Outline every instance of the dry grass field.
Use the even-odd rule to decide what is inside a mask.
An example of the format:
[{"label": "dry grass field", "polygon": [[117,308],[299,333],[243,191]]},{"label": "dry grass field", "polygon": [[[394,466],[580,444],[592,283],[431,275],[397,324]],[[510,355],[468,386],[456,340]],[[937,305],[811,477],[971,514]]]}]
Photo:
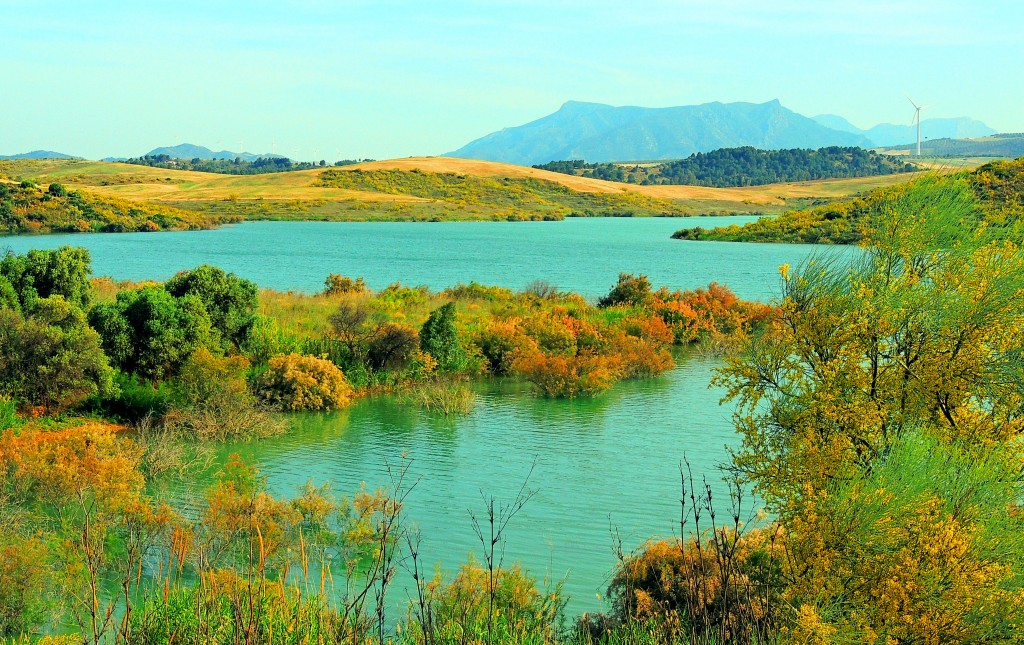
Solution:
[{"label": "dry grass field", "polygon": [[[39,183],[60,182],[73,189],[123,199],[178,207],[218,215],[235,215],[249,219],[368,220],[377,219],[505,219],[509,210],[489,210],[484,203],[469,208],[449,200],[398,193],[316,185],[325,169],[253,175],[229,175],[165,169],[119,163],[67,160],[23,160],[0,163],[0,172],[14,178],[31,180]],[[599,201],[610,209],[624,209],[641,202],[649,207],[638,214],[669,213],[674,215],[761,212],[777,212],[821,199],[834,199],[909,180],[918,173],[861,178],[813,181],[738,188],[721,188],[690,186],[643,186],[580,177],[509,164],[444,157],[412,157],[328,168],[334,171],[390,171],[449,174],[479,178],[541,181],[563,186],[583,204]]]}]

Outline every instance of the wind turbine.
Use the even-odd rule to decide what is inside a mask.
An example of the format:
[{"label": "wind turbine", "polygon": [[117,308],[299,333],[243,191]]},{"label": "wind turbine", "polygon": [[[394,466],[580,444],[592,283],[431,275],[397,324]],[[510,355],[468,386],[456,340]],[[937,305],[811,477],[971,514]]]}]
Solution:
[{"label": "wind turbine", "polygon": [[913,125],[916,119],[917,129],[917,156],[921,157],[921,123],[920,114],[922,110],[926,109],[931,106],[919,106],[907,95],[908,101],[915,107],[915,114],[911,121],[911,125]]}]

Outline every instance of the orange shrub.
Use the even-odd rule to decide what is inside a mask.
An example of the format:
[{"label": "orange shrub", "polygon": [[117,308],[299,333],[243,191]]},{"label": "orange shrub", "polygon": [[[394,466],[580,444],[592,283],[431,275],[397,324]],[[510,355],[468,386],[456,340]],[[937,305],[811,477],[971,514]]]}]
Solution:
[{"label": "orange shrub", "polygon": [[514,362],[519,355],[537,350],[537,343],[522,331],[519,318],[509,318],[502,320],[493,320],[485,327],[474,335],[472,342],[479,348],[482,355],[486,360],[489,371],[496,375],[506,375],[512,372]]},{"label": "orange shrub", "polygon": [[613,342],[617,356],[621,364],[623,378],[642,378],[651,377],[670,369],[675,365],[671,354],[664,348],[655,343],[627,334],[619,334]]},{"label": "orange shrub", "polygon": [[619,328],[629,335],[660,345],[671,345],[675,340],[673,332],[663,318],[657,314],[637,313],[624,317],[619,324]]},{"label": "orange shrub", "polygon": [[527,319],[522,326],[523,332],[529,337],[534,340],[541,351],[548,354],[554,354],[564,356],[571,356],[577,352],[576,334],[574,329],[567,325],[568,317],[544,313],[540,313]]},{"label": "orange shrub", "polygon": [[663,288],[655,294],[652,308],[664,321],[671,330],[677,343],[687,343],[694,342],[705,336],[716,337],[728,336],[739,331],[747,331],[764,320],[774,311],[773,307],[759,303],[740,300],[726,286],[711,282],[707,288],[681,292],[671,292]]},{"label": "orange shrub", "polygon": [[47,500],[56,503],[83,495],[89,491],[105,503],[115,506],[140,494],[144,481],[138,467],[140,456],[132,442],[118,438],[115,434],[122,427],[98,422],[89,422],[82,425],[54,430],[44,430],[34,427],[23,428],[17,433],[9,429],[0,440],[0,461],[22,487]]},{"label": "orange shrub", "polygon": [[782,541],[773,527],[750,531],[738,536],[730,529],[722,528],[700,540],[690,539],[683,546],[679,541],[651,540],[621,562],[608,588],[614,615],[620,621],[653,620],[675,636],[719,636],[730,642],[755,642],[754,635],[761,633],[776,620],[782,604],[779,583],[783,553]]},{"label": "orange shrub", "polygon": [[573,398],[579,396],[592,396],[608,389],[621,377],[622,371],[619,358],[614,357],[585,354],[570,356],[549,356],[537,351],[519,357],[514,364],[515,371],[534,386],[542,396],[557,398]]}]

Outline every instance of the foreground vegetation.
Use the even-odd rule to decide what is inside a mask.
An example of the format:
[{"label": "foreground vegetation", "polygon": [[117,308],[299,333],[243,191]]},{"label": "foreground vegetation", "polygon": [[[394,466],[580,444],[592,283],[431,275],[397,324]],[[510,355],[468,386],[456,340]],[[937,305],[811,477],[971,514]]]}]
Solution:
[{"label": "foreground vegetation", "polygon": [[[254,285],[212,267],[199,267],[158,286],[88,282],[88,254],[72,248],[7,257],[0,266],[0,384],[6,397],[0,405],[0,634],[25,639],[44,630],[73,632],[66,642],[185,643],[715,643],[1019,643],[1024,632],[1024,416],[1024,255],[1018,243],[990,227],[963,227],[986,216],[965,182],[920,182],[888,198],[866,231],[864,253],[850,264],[817,257],[800,267],[780,266],[782,297],[774,308],[738,302],[720,286],[682,294],[653,289],[642,276],[623,275],[596,307],[541,283],[519,294],[493,286],[459,285],[439,294],[397,285],[372,294],[360,280],[330,275],[320,296],[258,292]],[[485,500],[486,511],[473,519],[481,554],[450,576],[425,571],[416,534],[403,519],[410,483],[404,463],[388,464],[388,487],[341,496],[309,484],[293,498],[273,497],[254,466],[233,459],[185,513],[157,499],[158,484],[186,476],[207,442],[228,436],[255,437],[285,410],[340,406],[368,388],[394,389],[486,372],[521,374],[549,396],[587,395],[596,384],[658,372],[668,343],[728,339],[725,363],[716,380],[727,392],[741,439],[730,464],[732,504],[715,499],[700,475],[683,471],[679,539],[654,540],[621,558],[610,578],[608,613],[565,621],[562,591],[503,561],[505,529],[532,496],[526,485],[514,501]],[[413,574],[413,597],[406,614],[396,617],[385,597],[400,566]],[[749,507],[751,489],[766,512]]]},{"label": "foreground vegetation", "polygon": [[915,171],[918,167],[890,155],[885,155],[855,147],[827,147],[816,150],[806,149],[762,150],[746,146],[737,148],[724,148],[705,153],[695,153],[685,159],[666,162],[638,164],[606,163],[587,163],[581,160],[555,161],[533,166],[535,168],[599,179],[645,185],[687,185],[721,187],[734,187],[826,179],[875,176]]},{"label": "foreground vegetation", "polygon": [[1024,157],[1013,161],[995,161],[968,172],[944,175],[931,175],[914,179],[915,185],[907,184],[877,189],[863,196],[802,210],[789,211],[772,218],[764,218],[743,226],[734,225],[708,230],[700,227],[678,231],[672,236],[677,239],[758,242],[778,242],[852,244],[864,241],[877,225],[877,218],[883,209],[905,194],[922,190],[929,190],[938,193],[960,190],[956,186],[965,186],[982,207],[961,225],[973,228],[983,226],[1010,232],[1022,219],[1022,197],[1024,190]]}]

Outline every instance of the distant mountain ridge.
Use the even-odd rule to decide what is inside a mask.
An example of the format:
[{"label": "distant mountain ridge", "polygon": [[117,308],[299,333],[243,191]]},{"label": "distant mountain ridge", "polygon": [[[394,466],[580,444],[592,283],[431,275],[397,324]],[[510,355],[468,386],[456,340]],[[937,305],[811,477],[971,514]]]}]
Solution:
[{"label": "distant mountain ridge", "polygon": [[81,159],[81,157],[53,151],[45,150],[36,150],[29,152],[11,155],[0,155],[0,160],[35,159]]},{"label": "distant mountain ridge", "polygon": [[[816,122],[833,129],[865,136],[877,147],[895,146],[916,142],[917,134],[917,125],[879,124],[866,130],[859,129],[841,116],[826,114],[812,117]],[[996,130],[977,120],[966,117],[923,119],[921,125],[922,139],[963,139],[984,137],[996,134]]]},{"label": "distant mountain ridge", "polygon": [[[694,153],[747,146],[765,150],[796,148],[815,149],[832,146],[872,148],[906,144],[916,140],[916,126],[880,124],[866,130],[857,127],[841,116],[826,114],[808,118],[786,108],[776,99],[765,103],[713,103],[665,108],[617,107],[596,103],[568,101],[552,114],[519,126],[506,128],[475,140],[445,155],[525,165],[543,164],[551,161],[579,159],[587,162],[648,161],[685,158]],[[992,135],[997,132],[979,120],[961,118],[927,119],[922,122],[922,136],[930,138],[972,138]]]},{"label": "distant mountain ridge", "polygon": [[709,103],[700,105],[663,108],[615,107],[603,104],[569,101],[553,114],[517,127],[507,128],[481,138],[445,155],[527,165],[565,159],[583,159],[589,162],[674,159],[722,148],[751,146],[762,149],[817,148],[828,146],[848,146],[871,147],[871,142],[862,135],[834,130],[782,106],[777,99],[764,103]]},{"label": "distant mountain ridge", "polygon": [[245,152],[235,152],[224,150],[216,152],[203,146],[186,143],[173,146],[158,147],[148,152],[145,156],[156,156],[164,154],[172,158],[189,160],[196,158],[207,160],[232,160],[236,158],[240,158],[245,161],[254,161],[259,158],[279,157],[283,159],[284,155],[267,153],[263,154],[257,154]]}]

